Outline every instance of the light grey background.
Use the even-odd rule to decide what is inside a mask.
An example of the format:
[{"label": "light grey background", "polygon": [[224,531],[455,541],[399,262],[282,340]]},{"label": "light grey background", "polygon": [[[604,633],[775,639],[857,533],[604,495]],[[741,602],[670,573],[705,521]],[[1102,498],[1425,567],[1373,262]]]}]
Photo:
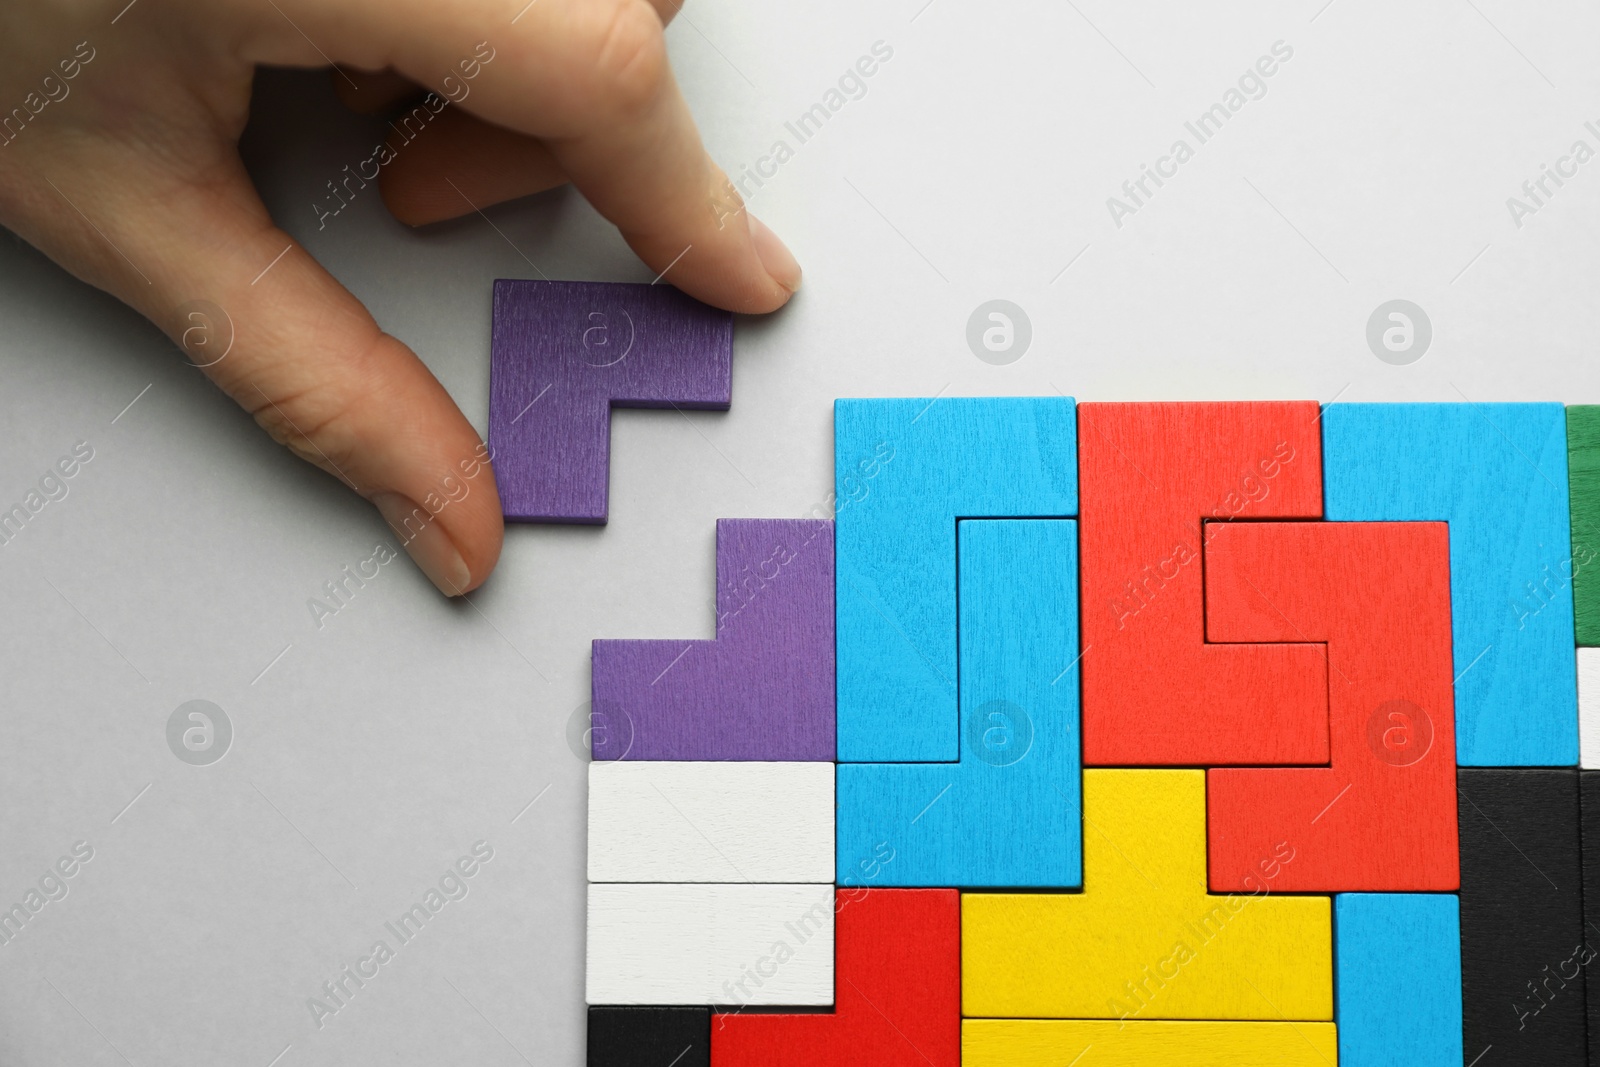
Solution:
[{"label": "light grey background", "polygon": [[[0,904],[17,900],[79,839],[95,856],[0,954],[0,1061],[9,1064],[576,1064],[582,1060],[584,763],[568,746],[568,721],[586,699],[592,636],[711,636],[713,525],[718,516],[800,516],[830,490],[830,400],[841,395],[1073,394],[1081,398],[1600,399],[1595,352],[1600,159],[1589,163],[1518,229],[1505,201],[1600,121],[1594,5],[1476,0],[1173,4],[814,0],[803,5],[695,0],[669,32],[675,63],[711,150],[735,176],[783,137],[796,153],[750,200],[806,266],[805,291],[779,316],[737,324],[733,410],[727,413],[621,412],[614,423],[610,527],[510,529],[500,570],[469,603],[446,604],[408,563],[394,563],[319,631],[306,601],[389,536],[373,510],[270,443],[151,327],[14,241],[0,242],[0,505],[10,507],[81,437],[96,456],[0,556]],[[558,192],[417,233],[393,223],[371,190],[318,233],[312,205],[343,166],[369,154],[377,125],[341,112],[323,74],[266,76],[248,152],[273,213],[427,361],[481,431],[486,419],[490,282],[508,276],[649,281],[650,274],[574,193]],[[495,850],[469,887],[319,1029],[306,1004],[479,839]],[[1105,201],[1158,156],[1279,39],[1294,56],[1142,209],[1115,227]],[[227,757],[202,768],[175,759],[164,738],[168,715],[195,697],[224,707],[236,731]],[[1369,313],[1396,297],[1417,302],[1433,321],[1432,349],[1409,367],[1381,363],[1364,340]],[[1015,301],[1032,319],[1032,348],[1010,366],[980,362],[966,346],[967,316],[991,298]],[[880,39],[894,57],[803,146],[785,129]]]}]

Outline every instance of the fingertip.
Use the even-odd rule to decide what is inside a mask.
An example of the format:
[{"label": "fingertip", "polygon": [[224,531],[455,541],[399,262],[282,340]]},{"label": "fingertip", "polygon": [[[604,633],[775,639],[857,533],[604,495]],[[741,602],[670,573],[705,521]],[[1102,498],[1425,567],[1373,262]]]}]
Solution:
[{"label": "fingertip", "polygon": [[468,580],[462,592],[471,592],[484,583],[497,565],[503,548],[505,524],[497,491],[492,496],[492,507],[485,507],[475,528],[475,532],[462,554],[468,569]]},{"label": "fingertip", "polygon": [[648,267],[661,272],[655,280],[667,282],[704,303],[740,314],[764,315],[783,307],[801,287],[802,271],[795,257],[773,231],[735,199],[732,207],[717,205],[715,224],[699,230],[678,228],[665,232],[623,233],[626,240]]},{"label": "fingertip", "polygon": [[769,277],[791,296],[799,290],[802,279],[802,272],[798,262],[787,247],[770,228],[753,214],[747,213],[752,243],[757,255]]},{"label": "fingertip", "polygon": [[436,587],[449,597],[463,593],[471,579],[471,573],[462,555],[443,528],[431,520],[421,505],[400,493],[383,492],[373,495],[371,501],[400,540],[402,547]]},{"label": "fingertip", "polygon": [[391,491],[373,494],[371,501],[399,540],[405,551],[434,586],[448,597],[460,596],[479,587],[496,566],[503,543],[503,522],[497,514],[470,516],[447,525],[405,494]]}]

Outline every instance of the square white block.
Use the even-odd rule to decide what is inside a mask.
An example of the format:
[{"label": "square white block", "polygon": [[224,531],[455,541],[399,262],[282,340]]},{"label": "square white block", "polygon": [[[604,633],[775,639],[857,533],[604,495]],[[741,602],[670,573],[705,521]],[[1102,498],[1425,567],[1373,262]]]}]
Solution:
[{"label": "square white block", "polygon": [[1579,647],[1577,651],[1578,695],[1580,722],[1580,767],[1587,769],[1600,769],[1600,648],[1589,648]]},{"label": "square white block", "polygon": [[834,885],[595,883],[588,890],[586,999],[589,1004],[748,1005],[826,1006],[834,1002]]},{"label": "square white block", "polygon": [[742,882],[827,883],[834,882],[835,766],[832,762],[694,762],[616,761],[589,765],[588,877],[591,882]]}]

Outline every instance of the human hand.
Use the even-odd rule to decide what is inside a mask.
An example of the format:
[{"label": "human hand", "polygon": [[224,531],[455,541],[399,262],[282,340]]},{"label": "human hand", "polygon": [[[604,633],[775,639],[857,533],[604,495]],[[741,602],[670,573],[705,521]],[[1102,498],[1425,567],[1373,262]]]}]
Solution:
[{"label": "human hand", "polygon": [[[663,31],[673,0],[345,0],[12,0],[0,9],[0,222],[82,279],[119,297],[159,325],[276,440],[370,499],[396,529],[419,513],[427,519],[405,547],[434,584],[450,596],[477,588],[498,560],[503,536],[501,505],[479,436],[427,368],[405,344],[383,332],[361,303],[271,220],[237,155],[256,65],[333,66],[343,100],[373,113],[431,91],[452,102],[381,171],[382,196],[398,219],[416,226],[572,181],[646,263],[692,296],[736,312],[763,313],[781,306],[799,285],[800,268],[778,239],[748,213],[725,175],[707,156],[666,60]],[[197,346],[189,311],[200,301],[224,308],[233,326],[232,346],[220,360]],[[444,509],[422,508],[465,477],[471,488]]]}]

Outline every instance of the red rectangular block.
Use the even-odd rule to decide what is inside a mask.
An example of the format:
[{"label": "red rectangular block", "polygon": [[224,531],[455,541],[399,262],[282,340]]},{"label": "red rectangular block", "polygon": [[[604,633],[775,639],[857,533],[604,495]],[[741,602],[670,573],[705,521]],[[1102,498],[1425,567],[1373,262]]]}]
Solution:
[{"label": "red rectangular block", "polygon": [[837,892],[835,927],[836,965],[835,1011],[830,1014],[717,1014],[712,1019],[711,1057],[714,1067],[848,1067],[864,1063],[879,1067],[960,1067],[960,895],[953,889],[842,889]]},{"label": "red rectangular block", "polygon": [[1322,649],[1307,643],[1271,645],[1208,644],[1204,633],[1202,539],[1225,524],[1205,521],[1319,517],[1322,513],[1320,436],[1315,402],[1082,404],[1078,409],[1082,623],[1082,738],[1085,764],[1123,766],[1316,763],[1328,759],[1326,674]]},{"label": "red rectangular block", "polygon": [[1326,641],[1331,765],[1320,767],[1225,768],[1208,772],[1209,881],[1214,892],[1256,890],[1267,883],[1274,892],[1449,891],[1459,888],[1448,529],[1445,523],[1267,523],[1218,526],[1205,552],[1208,637],[1230,641]]}]

